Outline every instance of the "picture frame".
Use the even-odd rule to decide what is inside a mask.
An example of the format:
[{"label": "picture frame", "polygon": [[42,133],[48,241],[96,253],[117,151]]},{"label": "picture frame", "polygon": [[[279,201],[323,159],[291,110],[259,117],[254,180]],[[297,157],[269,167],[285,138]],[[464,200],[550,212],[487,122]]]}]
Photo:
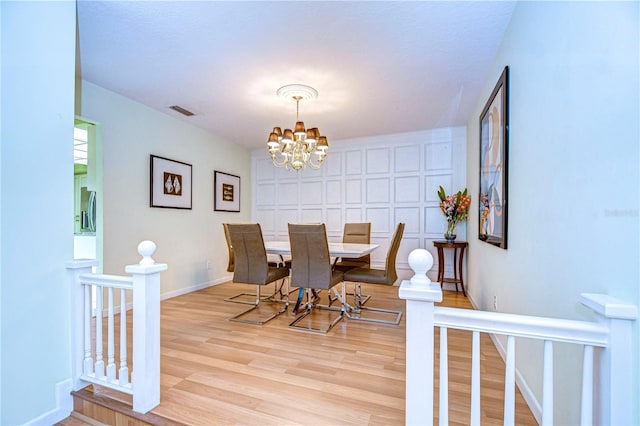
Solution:
[{"label": "picture frame", "polygon": [[235,175],[219,171],[214,171],[214,211],[236,212],[240,212],[240,177]]},{"label": "picture frame", "polygon": [[185,209],[192,209],[192,165],[190,164],[154,155],[150,155],[150,207]]},{"label": "picture frame", "polygon": [[479,153],[479,185],[478,238],[485,242],[507,250],[508,200],[508,156],[509,104],[509,69],[506,65],[501,75],[483,109],[479,119],[480,128]]}]

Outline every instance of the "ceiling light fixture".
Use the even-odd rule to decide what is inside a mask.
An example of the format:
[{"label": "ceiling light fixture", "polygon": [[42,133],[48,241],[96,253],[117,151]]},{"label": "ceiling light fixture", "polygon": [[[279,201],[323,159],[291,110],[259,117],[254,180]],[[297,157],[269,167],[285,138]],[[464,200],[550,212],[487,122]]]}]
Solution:
[{"label": "ceiling light fixture", "polygon": [[[327,154],[328,142],[326,136],[321,136],[317,127],[306,130],[303,122],[299,120],[299,104],[301,100],[308,100],[317,98],[318,92],[310,86],[294,84],[283,86],[276,91],[277,95],[284,98],[294,100],[296,104],[296,122],[294,130],[286,129],[282,132],[280,127],[274,127],[268,138],[267,146],[274,165],[278,167],[297,171],[309,167],[314,170],[320,168]],[[315,154],[316,162],[313,161]]]}]

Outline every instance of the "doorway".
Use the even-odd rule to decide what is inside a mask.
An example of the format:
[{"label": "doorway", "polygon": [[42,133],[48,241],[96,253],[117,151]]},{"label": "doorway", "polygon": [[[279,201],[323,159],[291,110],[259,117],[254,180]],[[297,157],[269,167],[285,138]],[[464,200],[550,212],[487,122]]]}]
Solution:
[{"label": "doorway", "polygon": [[74,259],[95,259],[100,262],[96,272],[102,273],[103,216],[102,203],[103,198],[102,171],[102,150],[100,138],[100,124],[81,118],[76,118],[74,129],[74,246]]}]

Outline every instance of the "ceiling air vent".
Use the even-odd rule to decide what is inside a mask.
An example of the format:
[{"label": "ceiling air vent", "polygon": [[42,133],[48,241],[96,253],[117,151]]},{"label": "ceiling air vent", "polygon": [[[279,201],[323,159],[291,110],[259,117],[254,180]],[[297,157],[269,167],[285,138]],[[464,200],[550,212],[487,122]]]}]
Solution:
[{"label": "ceiling air vent", "polygon": [[194,114],[194,113],[188,110],[177,105],[175,105],[168,107],[171,109],[186,116],[193,116]]}]

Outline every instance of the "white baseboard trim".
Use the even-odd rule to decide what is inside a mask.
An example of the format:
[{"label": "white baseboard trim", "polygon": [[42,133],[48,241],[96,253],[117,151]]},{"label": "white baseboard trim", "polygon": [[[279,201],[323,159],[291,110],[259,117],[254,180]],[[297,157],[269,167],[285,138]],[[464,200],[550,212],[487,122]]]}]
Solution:
[{"label": "white baseboard trim", "polygon": [[[538,424],[541,424],[542,414],[541,406],[519,370],[516,368],[515,374],[516,384],[522,395],[525,401],[531,410]],[[499,354],[505,363],[506,361],[506,351],[500,340],[493,334],[489,334],[490,337]],[[467,296],[475,310],[478,310],[478,306],[468,292]]]},{"label": "white baseboard trim", "polygon": [[227,276],[219,279],[199,284],[189,287],[183,288],[169,292],[164,293],[160,295],[160,300],[164,300],[179,296],[213,286],[227,282],[231,280],[233,276]]},{"label": "white baseboard trim", "polygon": [[73,380],[70,378],[56,384],[55,389],[55,395],[56,407],[52,410],[30,421],[25,423],[25,425],[32,426],[46,426],[56,424],[70,415],[73,410],[73,398],[71,394],[73,386]]}]

